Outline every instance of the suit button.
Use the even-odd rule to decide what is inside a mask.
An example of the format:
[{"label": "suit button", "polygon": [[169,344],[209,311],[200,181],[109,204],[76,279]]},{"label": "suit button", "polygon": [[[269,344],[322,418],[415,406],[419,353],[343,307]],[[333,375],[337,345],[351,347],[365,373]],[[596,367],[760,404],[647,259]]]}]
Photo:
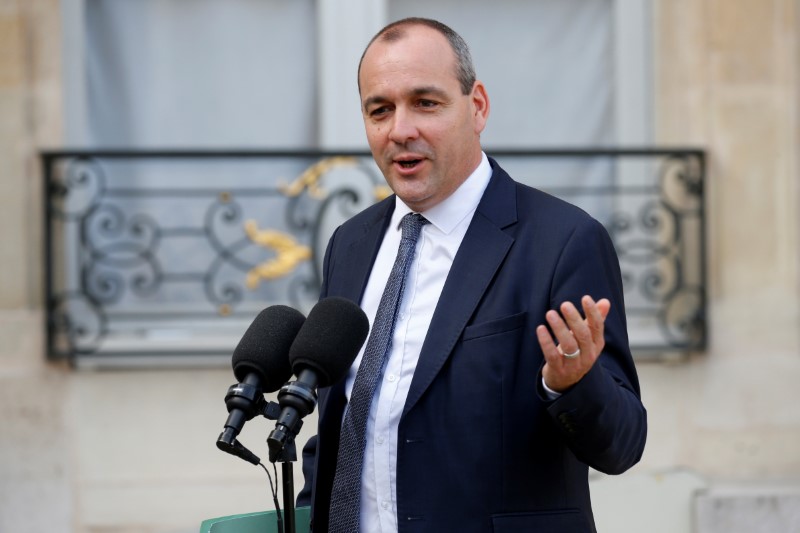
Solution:
[{"label": "suit button", "polygon": [[568,433],[573,434],[576,432],[576,429],[573,418],[567,413],[562,413],[557,417],[562,426]]}]

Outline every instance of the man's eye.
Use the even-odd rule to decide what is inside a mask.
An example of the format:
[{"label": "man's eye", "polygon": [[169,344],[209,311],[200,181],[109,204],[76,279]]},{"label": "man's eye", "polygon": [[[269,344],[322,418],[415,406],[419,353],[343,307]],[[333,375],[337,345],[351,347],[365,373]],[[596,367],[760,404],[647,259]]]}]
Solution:
[{"label": "man's eye", "polygon": [[370,111],[369,115],[372,117],[379,117],[386,114],[389,110],[388,106],[381,106]]},{"label": "man's eye", "polygon": [[417,103],[419,107],[428,108],[437,106],[436,102],[429,100],[421,100]]}]

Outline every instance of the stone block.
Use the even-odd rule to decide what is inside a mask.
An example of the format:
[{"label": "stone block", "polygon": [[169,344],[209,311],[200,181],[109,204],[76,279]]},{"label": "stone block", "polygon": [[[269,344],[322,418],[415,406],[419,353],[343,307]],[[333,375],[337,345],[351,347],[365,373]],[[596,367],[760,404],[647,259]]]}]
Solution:
[{"label": "stone block", "polygon": [[598,531],[602,532],[625,533],[647,532],[652,533],[690,533],[691,529],[691,504],[696,493],[707,486],[706,481],[697,474],[689,471],[676,469],[670,471],[648,472],[633,470],[620,476],[607,476],[593,471],[590,480],[594,515]]},{"label": "stone block", "polygon": [[23,46],[23,19],[15,11],[5,12],[0,12],[0,89],[11,87],[21,87],[25,82],[25,76]]},{"label": "stone block", "polygon": [[29,375],[38,374],[46,367],[44,352],[44,319],[41,311],[28,311],[20,310],[8,311],[0,310],[0,361],[0,380],[7,376]]},{"label": "stone block", "polygon": [[64,426],[63,405],[66,395],[65,380],[53,372],[41,374],[0,376],[0,477],[0,532],[37,533],[43,531],[58,533],[71,533],[72,495],[69,462],[69,433]]},{"label": "stone block", "polygon": [[695,504],[695,532],[700,533],[800,533],[800,484],[793,487],[765,488],[750,487],[731,490],[718,490],[698,495]]}]

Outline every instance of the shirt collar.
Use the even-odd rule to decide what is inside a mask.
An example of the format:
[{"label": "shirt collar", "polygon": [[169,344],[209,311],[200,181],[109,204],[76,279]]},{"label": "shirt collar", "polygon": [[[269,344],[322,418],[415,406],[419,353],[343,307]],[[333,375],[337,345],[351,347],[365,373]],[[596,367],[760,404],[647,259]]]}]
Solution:
[{"label": "shirt collar", "polygon": [[[471,175],[448,197],[438,204],[422,213],[429,222],[443,233],[448,234],[466,217],[475,211],[491,178],[492,170],[486,154],[482,152],[481,161]],[[413,211],[397,196],[396,203],[392,218],[391,227],[398,229],[402,217]]]}]

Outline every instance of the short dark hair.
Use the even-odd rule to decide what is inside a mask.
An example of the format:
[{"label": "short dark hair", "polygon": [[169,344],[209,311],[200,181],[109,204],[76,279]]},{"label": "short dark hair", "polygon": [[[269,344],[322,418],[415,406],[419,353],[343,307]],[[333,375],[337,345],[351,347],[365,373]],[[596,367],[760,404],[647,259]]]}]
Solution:
[{"label": "short dark hair", "polygon": [[[358,74],[359,79],[362,63],[367,51],[375,41],[395,42],[403,38],[406,34],[405,29],[410,26],[419,25],[425,26],[437,31],[447,39],[456,57],[456,70],[455,74],[459,82],[463,94],[468,95],[472,89],[476,79],[475,71],[468,45],[460,35],[444,23],[431,19],[416,17],[410,17],[390,23],[379,31],[370,41],[362,54],[358,68]],[[358,81],[360,93],[360,79]]]}]

